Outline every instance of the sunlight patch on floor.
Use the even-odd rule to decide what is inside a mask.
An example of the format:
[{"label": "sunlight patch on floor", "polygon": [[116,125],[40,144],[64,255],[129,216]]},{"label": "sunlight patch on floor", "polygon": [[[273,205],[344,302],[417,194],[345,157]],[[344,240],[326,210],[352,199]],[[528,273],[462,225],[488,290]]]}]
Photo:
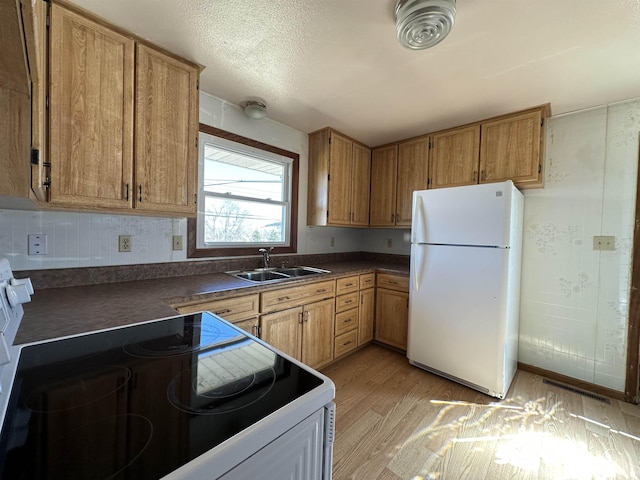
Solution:
[{"label": "sunlight patch on floor", "polygon": [[[423,424],[399,447],[400,451],[424,454],[426,458],[413,458],[413,480],[430,480],[446,478],[446,471],[442,471],[445,460],[476,452],[480,455],[491,452],[493,465],[504,466],[516,478],[521,475],[529,479],[529,472],[535,475],[543,471],[546,479],[638,479],[637,465],[619,465],[609,452],[593,451],[587,443],[558,437],[549,426],[555,424],[564,424],[568,416],[603,429],[603,434],[587,433],[595,438],[618,435],[640,443],[640,437],[615,429],[589,418],[565,411],[561,401],[550,405],[545,397],[535,400],[516,398],[507,403],[478,404],[467,402],[440,400],[431,400],[431,404],[441,408],[427,426]],[[456,450],[464,445],[471,445],[472,450]],[[474,436],[459,437],[463,431]],[[399,454],[407,461],[406,454]],[[434,457],[442,460],[434,462]]]}]

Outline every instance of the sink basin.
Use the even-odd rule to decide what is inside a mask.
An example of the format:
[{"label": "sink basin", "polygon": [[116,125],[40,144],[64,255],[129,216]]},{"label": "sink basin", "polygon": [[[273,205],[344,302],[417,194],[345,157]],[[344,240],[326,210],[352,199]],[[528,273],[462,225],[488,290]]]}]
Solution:
[{"label": "sink basin", "polygon": [[279,268],[274,271],[284,274],[290,277],[299,277],[324,273],[331,273],[327,270],[318,269],[310,267],[291,267],[287,268]]},{"label": "sink basin", "polygon": [[311,267],[301,266],[294,266],[296,267],[274,268],[270,268],[266,269],[262,268],[249,271],[237,271],[225,272],[226,274],[249,281],[259,283],[272,282],[276,282],[293,278],[304,277],[311,275],[317,275],[325,273],[330,273],[330,271]]},{"label": "sink basin", "polygon": [[237,272],[234,276],[248,280],[256,282],[261,282],[277,280],[284,279],[289,277],[283,274],[279,273],[275,271],[265,270],[258,271],[253,271]]}]

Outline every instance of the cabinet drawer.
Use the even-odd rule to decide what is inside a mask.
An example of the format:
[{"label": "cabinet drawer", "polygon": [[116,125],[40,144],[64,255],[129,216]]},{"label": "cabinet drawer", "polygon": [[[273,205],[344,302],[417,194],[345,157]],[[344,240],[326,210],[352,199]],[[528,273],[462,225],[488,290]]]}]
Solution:
[{"label": "cabinet drawer", "polygon": [[259,311],[259,293],[250,295],[213,301],[178,307],[179,313],[186,314],[201,311],[209,311],[231,322],[246,319],[258,315]]},{"label": "cabinet drawer", "polygon": [[378,274],[376,286],[393,290],[408,292],[409,290],[409,276],[404,276],[389,274]]},{"label": "cabinet drawer", "polygon": [[359,285],[360,289],[364,289],[372,287],[376,286],[375,285],[375,274],[373,273],[369,273],[367,274],[361,274],[359,277]]},{"label": "cabinet drawer", "polygon": [[356,292],[359,288],[359,280],[358,276],[352,276],[348,277],[340,278],[336,280],[336,295],[342,295],[347,293]]},{"label": "cabinet drawer", "polygon": [[358,292],[347,294],[336,297],[336,312],[340,312],[357,307],[358,303]]},{"label": "cabinet drawer", "polygon": [[334,357],[336,358],[356,348],[357,346],[357,330],[353,330],[336,337],[334,341]]},{"label": "cabinet drawer", "polygon": [[358,309],[352,309],[347,311],[338,313],[335,316],[335,335],[338,336],[346,332],[357,328],[358,324]]},{"label": "cabinet drawer", "polygon": [[261,293],[261,309],[262,313],[278,311],[297,306],[307,304],[324,299],[335,297],[335,280],[329,280],[296,287],[279,289]]}]

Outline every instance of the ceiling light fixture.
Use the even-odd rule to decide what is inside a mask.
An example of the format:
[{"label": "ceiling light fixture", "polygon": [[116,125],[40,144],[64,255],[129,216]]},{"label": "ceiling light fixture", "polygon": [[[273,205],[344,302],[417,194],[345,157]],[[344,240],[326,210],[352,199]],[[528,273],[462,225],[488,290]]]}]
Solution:
[{"label": "ceiling light fixture", "polygon": [[456,12],[456,0],[399,0],[396,6],[396,27],[398,40],[405,47],[416,50],[429,48],[439,43],[448,35],[454,24]]},{"label": "ceiling light fixture", "polygon": [[253,119],[262,119],[266,117],[267,112],[266,105],[262,102],[250,100],[246,102],[244,109],[245,114],[249,117]]}]

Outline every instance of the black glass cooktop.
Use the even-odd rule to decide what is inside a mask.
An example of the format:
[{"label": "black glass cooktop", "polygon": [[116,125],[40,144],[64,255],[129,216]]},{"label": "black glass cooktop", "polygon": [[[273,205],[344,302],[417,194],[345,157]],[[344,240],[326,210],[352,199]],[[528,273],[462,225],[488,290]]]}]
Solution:
[{"label": "black glass cooktop", "polygon": [[208,313],[184,316],[25,347],[22,350],[5,420],[0,437],[0,479],[156,479],[166,475],[321,384],[322,380],[248,337],[244,333]]}]

